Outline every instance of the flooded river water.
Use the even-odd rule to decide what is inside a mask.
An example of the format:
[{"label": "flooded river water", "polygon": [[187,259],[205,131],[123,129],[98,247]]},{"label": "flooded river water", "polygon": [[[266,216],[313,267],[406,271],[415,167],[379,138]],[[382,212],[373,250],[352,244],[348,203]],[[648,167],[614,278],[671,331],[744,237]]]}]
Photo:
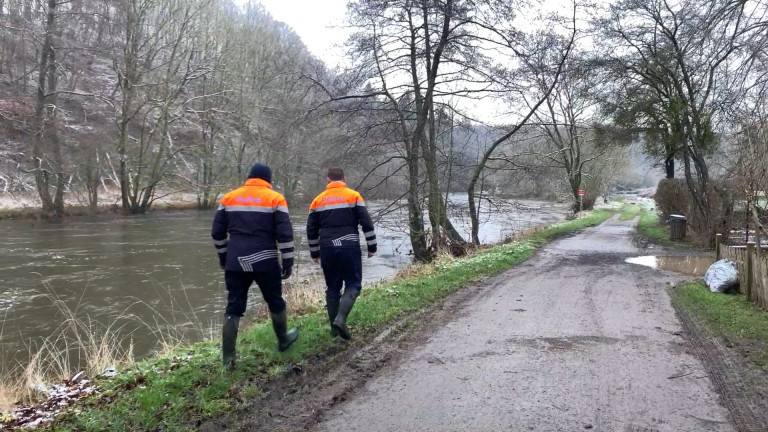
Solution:
[{"label": "flooded river water", "polygon": [[[175,328],[192,337],[201,337],[219,322],[226,295],[222,273],[209,235],[213,212],[181,212],[139,216],[121,216],[108,220],[76,220],[59,223],[32,221],[0,221],[0,233],[3,239],[0,249],[0,359],[4,371],[24,364],[46,339],[57,333],[72,311],[81,320],[91,320],[102,327],[113,323],[131,337],[134,355],[140,357],[157,346],[152,331],[165,327]],[[364,283],[387,278],[410,262],[410,245],[406,231],[406,216],[403,209],[385,214],[377,224],[379,255],[364,261]],[[531,201],[516,203],[509,202],[484,214],[481,235],[482,242],[493,242],[531,225],[554,222],[565,218],[566,211],[563,207]],[[309,260],[304,232],[306,216],[294,211],[292,217],[299,256],[297,262],[299,277],[319,273],[320,269]],[[469,228],[466,218],[454,211],[453,216],[459,229],[466,234]],[[374,214],[383,206],[370,205]],[[251,295],[251,301],[260,302],[259,295]]]}]

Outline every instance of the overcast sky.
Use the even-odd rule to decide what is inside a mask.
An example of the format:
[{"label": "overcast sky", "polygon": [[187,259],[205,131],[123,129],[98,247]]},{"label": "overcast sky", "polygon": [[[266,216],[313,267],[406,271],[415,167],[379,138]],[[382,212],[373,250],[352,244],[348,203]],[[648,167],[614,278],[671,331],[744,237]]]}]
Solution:
[{"label": "overcast sky", "polygon": [[348,33],[343,27],[345,23],[347,0],[259,0],[262,5],[269,11],[276,20],[281,21],[289,25],[301,38],[310,51],[329,66],[333,67],[337,66],[343,55],[343,51],[340,45],[344,43]]},{"label": "overcast sky", "polygon": [[[345,41],[349,33],[345,27],[346,23],[346,8],[349,0],[257,0],[267,9],[276,20],[281,21],[289,25],[301,38],[310,51],[328,65],[334,67],[340,63],[343,56],[343,50],[341,46]],[[544,13],[570,9],[572,0],[546,0],[541,3],[540,10]],[[235,0],[243,3],[247,0]]]},{"label": "overcast sky", "polygon": [[[348,0],[258,0],[276,20],[286,23],[298,34],[311,52],[328,66],[334,68],[345,64],[343,44],[350,33],[346,27],[346,12]],[[492,124],[506,123],[514,121],[515,116],[510,116],[504,104],[487,99],[476,101],[462,99],[457,102],[462,110],[476,118]],[[567,15],[572,6],[572,0],[544,0],[536,8],[540,13],[563,12]],[[529,24],[524,20],[517,24],[524,28]],[[235,0],[244,3],[248,0]]]}]

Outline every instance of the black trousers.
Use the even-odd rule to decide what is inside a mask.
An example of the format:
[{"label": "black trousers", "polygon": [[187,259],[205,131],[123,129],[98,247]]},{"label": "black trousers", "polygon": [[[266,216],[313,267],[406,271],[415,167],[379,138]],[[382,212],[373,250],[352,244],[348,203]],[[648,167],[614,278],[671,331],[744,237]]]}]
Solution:
[{"label": "black trousers", "polygon": [[339,248],[330,247],[326,248],[321,248],[321,264],[326,282],[326,300],[337,300],[341,298],[342,286],[347,290],[355,290],[359,292],[361,289],[362,273],[362,262],[361,251],[358,247],[351,248],[337,247]]},{"label": "black trousers", "polygon": [[286,310],[286,304],[282,297],[282,285],[281,273],[279,269],[261,272],[225,271],[225,280],[228,293],[226,314],[242,317],[246,309],[249,288],[255,282],[260,289],[264,300],[266,302],[271,313],[280,313]]}]

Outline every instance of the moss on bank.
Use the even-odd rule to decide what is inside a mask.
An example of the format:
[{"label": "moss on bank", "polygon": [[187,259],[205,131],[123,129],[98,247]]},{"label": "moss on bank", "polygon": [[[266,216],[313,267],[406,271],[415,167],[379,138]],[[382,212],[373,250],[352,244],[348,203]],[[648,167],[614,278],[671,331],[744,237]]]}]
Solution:
[{"label": "moss on bank", "polygon": [[[290,324],[301,328],[301,337],[287,353],[278,353],[270,324],[266,322],[257,324],[241,332],[238,345],[238,369],[231,373],[221,367],[218,340],[201,342],[165,355],[140,362],[114,379],[101,382],[104,393],[80,405],[78,409],[47,429],[58,431],[125,431],[154,430],[179,431],[194,430],[201,422],[238,408],[243,401],[259,397],[262,384],[281,375],[292,367],[301,367],[337,346],[330,336],[324,310],[318,309],[302,316],[290,318]],[[553,239],[602,222],[614,213],[607,211],[594,211],[587,217],[554,225],[528,233],[508,243],[480,250],[468,257],[459,259],[444,257],[432,264],[414,267],[408,274],[383,284],[365,289],[349,318],[355,335],[373,335],[377,329],[392,323],[405,314],[420,310],[485,276],[496,274],[528,259],[542,246]]]},{"label": "moss on bank", "polygon": [[741,294],[726,294],[712,293],[701,281],[684,283],[672,289],[672,298],[675,306],[682,309],[704,326],[708,333],[719,338],[728,346],[742,354],[751,362],[760,367],[763,371],[768,372],[768,314],[757,306],[749,301]]}]

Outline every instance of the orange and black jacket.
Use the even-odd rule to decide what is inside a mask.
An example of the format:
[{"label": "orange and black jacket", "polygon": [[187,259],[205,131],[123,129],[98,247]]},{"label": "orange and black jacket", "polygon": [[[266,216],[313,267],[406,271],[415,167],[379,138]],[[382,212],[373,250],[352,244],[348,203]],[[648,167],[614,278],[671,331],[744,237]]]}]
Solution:
[{"label": "orange and black jacket", "polygon": [[244,186],[225,195],[215,216],[212,229],[212,237],[219,256],[220,263],[228,270],[235,271],[257,272],[278,269],[278,248],[281,253],[283,268],[292,267],[294,255],[293,231],[289,217],[287,203],[283,195],[273,190],[269,183],[261,179],[252,178],[247,180]]},{"label": "orange and black jacket", "polygon": [[326,190],[315,198],[310,208],[307,225],[308,242],[312,258],[319,258],[321,248],[360,247],[360,242],[358,226],[362,228],[366,241],[368,251],[374,254],[377,250],[377,242],[373,224],[362,197],[357,191],[347,188],[345,183],[341,181],[336,181],[328,184]]}]

